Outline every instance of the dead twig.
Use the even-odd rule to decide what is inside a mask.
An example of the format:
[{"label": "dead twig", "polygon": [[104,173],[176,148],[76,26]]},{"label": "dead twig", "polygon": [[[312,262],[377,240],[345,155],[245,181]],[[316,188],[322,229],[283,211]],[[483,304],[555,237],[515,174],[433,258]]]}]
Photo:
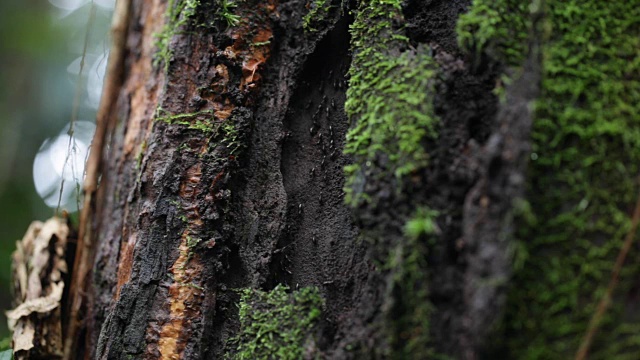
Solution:
[{"label": "dead twig", "polygon": [[632,223],[630,231],[626,235],[624,243],[619,253],[613,268],[612,274],[605,294],[599,303],[596,311],[591,318],[587,331],[575,356],[576,360],[587,360],[589,350],[594,337],[598,330],[599,326],[606,311],[610,305],[613,293],[619,282],[620,273],[624,264],[633,242],[640,220],[640,195],[639,193],[632,219]]},{"label": "dead twig", "polygon": [[100,174],[104,145],[110,122],[115,118],[115,107],[122,82],[124,63],[126,39],[127,35],[131,0],[117,0],[111,28],[112,41],[102,96],[97,113],[96,122],[96,129],[86,167],[86,178],[84,184],[84,194],[83,207],[81,212],[77,246],[70,287],[69,316],[64,352],[64,360],[70,360],[75,358],[76,346],[82,325],[80,314],[85,298],[85,281],[91,268],[92,252],[92,233],[91,229],[92,221],[93,199],[98,186],[98,179]]}]

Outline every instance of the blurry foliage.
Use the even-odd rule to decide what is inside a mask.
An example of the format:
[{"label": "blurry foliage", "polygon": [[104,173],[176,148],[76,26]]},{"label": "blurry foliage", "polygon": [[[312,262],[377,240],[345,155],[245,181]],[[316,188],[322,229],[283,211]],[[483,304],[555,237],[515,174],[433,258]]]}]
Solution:
[{"label": "blurry foliage", "polygon": [[[43,0],[1,0],[0,5],[0,103],[0,204],[0,295],[0,339],[8,334],[4,311],[11,306],[10,283],[10,257],[16,241],[22,237],[30,222],[34,220],[43,220],[53,215],[53,211],[46,207],[35,191],[32,176],[33,159],[43,141],[47,138],[56,135],[70,119],[77,77],[67,71],[69,64],[82,54],[82,50],[89,10],[88,5],[72,13],[63,13]],[[93,31],[92,37],[93,51],[100,52],[105,30]],[[109,19],[107,14],[99,13],[93,21],[99,25],[98,29],[105,29]],[[79,114],[80,119],[94,120],[94,110],[81,106]]]}]

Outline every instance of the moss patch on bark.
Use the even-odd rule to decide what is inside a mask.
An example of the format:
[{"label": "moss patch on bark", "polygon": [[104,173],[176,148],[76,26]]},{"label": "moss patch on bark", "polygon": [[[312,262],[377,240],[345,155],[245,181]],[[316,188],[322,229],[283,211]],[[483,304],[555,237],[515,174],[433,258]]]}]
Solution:
[{"label": "moss patch on bark", "polygon": [[431,359],[439,355],[434,352],[430,339],[430,325],[431,315],[434,310],[429,298],[429,265],[427,259],[430,242],[435,240],[435,235],[439,232],[435,221],[438,215],[436,211],[423,207],[416,210],[412,217],[405,225],[405,239],[389,253],[389,259],[386,264],[391,272],[390,290],[394,293],[390,309],[387,314],[389,326],[388,332],[391,346],[393,352],[391,357],[395,359]]},{"label": "moss patch on bark", "polygon": [[265,359],[288,359],[293,360],[302,359],[305,352],[305,344],[313,348],[313,329],[320,317],[324,303],[318,289],[314,287],[308,287],[297,290],[290,293],[288,286],[278,285],[272,290],[267,292],[253,289],[242,289],[239,306],[240,328],[238,335],[229,341],[229,351],[226,358],[242,360]]},{"label": "moss patch on bark", "polygon": [[[366,211],[377,211],[379,185],[394,192],[391,197],[401,194],[409,177],[426,168],[429,158],[427,144],[438,136],[439,121],[433,107],[435,81],[439,70],[427,47],[413,48],[404,34],[404,19],[400,0],[364,0],[359,2],[354,21],[350,28],[352,57],[345,109],[352,126],[347,134],[344,152],[353,156],[353,164],[346,166],[346,202],[366,217]],[[384,327],[374,330],[382,336],[384,343],[361,356],[380,356],[392,358],[428,358],[434,355],[430,342],[429,324],[432,307],[429,300],[427,246],[428,239],[433,236],[435,213],[424,208],[416,212],[413,205],[394,215],[407,222],[406,228],[366,229],[375,249],[374,259],[381,262],[381,270],[386,276],[387,293],[381,311],[385,318]]]},{"label": "moss patch on bark", "polygon": [[509,66],[517,66],[521,64],[527,48],[528,30],[531,25],[529,14],[531,1],[515,0],[498,0],[494,1],[474,0],[468,12],[460,16],[457,26],[458,40],[460,47],[477,55],[484,52]]},{"label": "moss patch on bark", "polygon": [[316,27],[326,19],[332,6],[330,0],[314,0],[309,3],[309,11],[303,18],[303,28],[305,32],[312,33],[319,31]]}]

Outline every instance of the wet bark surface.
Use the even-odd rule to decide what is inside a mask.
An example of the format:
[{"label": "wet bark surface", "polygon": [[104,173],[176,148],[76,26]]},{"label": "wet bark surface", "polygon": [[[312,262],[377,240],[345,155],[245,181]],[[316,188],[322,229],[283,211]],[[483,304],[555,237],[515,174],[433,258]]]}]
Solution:
[{"label": "wet bark surface", "polygon": [[162,30],[166,3],[157,1],[133,1],[125,82],[119,100],[119,123],[113,128],[105,159],[95,221],[96,253],[87,330],[87,358],[223,358],[225,343],[238,329],[236,289],[248,287],[269,290],[282,282],[292,288],[318,286],[326,302],[318,332],[317,355],[323,358],[383,357],[389,353],[383,330],[388,319],[384,309],[390,302],[389,276],[380,267],[380,247],[393,247],[403,236],[403,226],[419,203],[438,211],[439,237],[427,255],[431,276],[426,282],[434,309],[431,330],[435,351],[458,358],[475,359],[494,320],[486,314],[500,311],[505,290],[478,288],[478,276],[483,280],[506,278],[510,273],[505,247],[494,238],[511,230],[505,222],[512,199],[522,192],[522,154],[526,153],[529,121],[516,121],[522,101],[515,99],[501,110],[492,92],[500,66],[486,58],[470,58],[458,51],[455,35],[456,20],[471,2],[412,0],[404,8],[407,34],[418,51],[430,52],[440,67],[433,107],[440,120],[438,139],[425,143],[430,157],[429,166],[412,175],[401,194],[395,194],[393,181],[382,179],[376,184],[377,207],[349,208],[344,201],[344,167],[353,160],[342,152],[350,123],[344,111],[349,66],[351,62],[349,26],[354,5],[335,2],[316,32],[304,32],[301,19],[308,12],[306,1],[256,3],[248,1],[236,11],[249,21],[232,30],[214,16],[215,3],[203,1],[198,13],[171,41],[172,55],[167,74],[153,61],[156,50],[154,34]]}]

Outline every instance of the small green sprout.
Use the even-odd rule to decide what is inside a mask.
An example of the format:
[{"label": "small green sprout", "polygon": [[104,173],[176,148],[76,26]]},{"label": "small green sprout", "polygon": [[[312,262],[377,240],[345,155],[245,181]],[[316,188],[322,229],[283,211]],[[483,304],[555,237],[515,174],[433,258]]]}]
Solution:
[{"label": "small green sprout", "polygon": [[413,218],[408,221],[405,225],[404,231],[407,236],[415,239],[421,236],[426,235],[436,234],[440,231],[437,225],[434,220],[438,216],[438,212],[425,207],[417,209],[415,214]]},{"label": "small green sprout", "polygon": [[240,15],[235,15],[232,10],[237,7],[236,3],[230,0],[220,0],[220,7],[219,16],[223,18],[226,21],[228,26],[230,27],[238,25],[241,19]]}]

